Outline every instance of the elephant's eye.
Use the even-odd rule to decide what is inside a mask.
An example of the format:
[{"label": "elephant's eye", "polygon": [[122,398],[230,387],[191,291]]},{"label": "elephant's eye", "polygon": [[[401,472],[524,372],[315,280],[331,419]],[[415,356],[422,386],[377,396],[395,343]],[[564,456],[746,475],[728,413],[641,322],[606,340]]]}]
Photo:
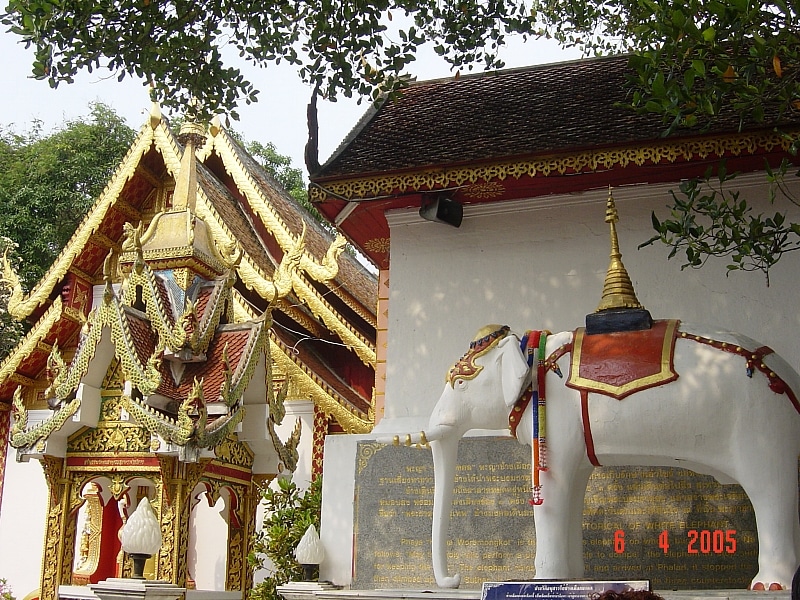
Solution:
[{"label": "elephant's eye", "polygon": [[460,378],[459,378],[455,380],[454,384],[454,388],[460,390],[465,390],[468,385],[468,381],[464,379]]}]

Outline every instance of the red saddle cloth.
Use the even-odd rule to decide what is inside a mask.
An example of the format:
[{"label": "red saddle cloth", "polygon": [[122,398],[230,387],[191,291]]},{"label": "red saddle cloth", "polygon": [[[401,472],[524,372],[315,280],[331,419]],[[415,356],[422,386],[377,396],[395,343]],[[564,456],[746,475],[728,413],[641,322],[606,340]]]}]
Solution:
[{"label": "red saddle cloth", "polygon": [[566,385],[575,389],[604,394],[621,400],[627,396],[640,390],[664,384],[677,379],[673,364],[673,352],[679,324],[677,320],[654,321],[652,328],[648,330],[587,335],[584,328],[577,329],[574,336],[569,377]]}]

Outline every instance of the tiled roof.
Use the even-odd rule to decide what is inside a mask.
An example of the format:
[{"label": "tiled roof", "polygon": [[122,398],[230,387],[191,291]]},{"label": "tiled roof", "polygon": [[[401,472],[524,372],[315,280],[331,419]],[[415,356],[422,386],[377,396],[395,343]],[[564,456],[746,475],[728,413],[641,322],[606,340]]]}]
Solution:
[{"label": "tiled roof", "polygon": [[197,169],[198,182],[202,187],[209,200],[238,241],[244,250],[268,275],[272,274],[274,267],[266,249],[257,235],[251,220],[244,212],[239,202],[234,198],[226,187],[202,164],[198,162]]},{"label": "tiled roof", "polygon": [[144,314],[137,310],[129,307],[123,307],[124,313],[127,319],[127,323],[140,365],[146,365],[148,361],[153,355],[156,345],[156,335],[150,324],[149,320]]},{"label": "tiled roof", "polygon": [[[232,138],[232,145],[239,159],[258,187],[260,192],[280,216],[294,235],[300,235],[304,219],[306,223],[306,235],[305,239],[306,251],[317,260],[321,261],[335,237],[321,227],[310,214],[303,218],[303,208],[296,203],[275,179]],[[339,257],[339,272],[336,281],[367,309],[374,312],[377,301],[377,281],[375,276],[367,271],[353,256],[345,252]]]},{"label": "tiled roof", "polygon": [[[356,129],[315,176],[314,180],[365,175],[373,173],[551,153],[621,145],[659,138],[665,128],[659,116],[641,115],[621,105],[627,101],[626,77],[629,73],[626,55],[544,65],[444,80],[413,83],[395,100],[366,115]],[[738,120],[732,115],[715,124],[714,131],[736,131]],[[699,132],[683,130],[682,135],[695,135]]]},{"label": "tiled roof", "polygon": [[[203,380],[203,390],[206,403],[216,403],[219,399],[219,392],[225,377],[225,366],[223,358],[224,349],[226,345],[230,368],[234,374],[243,356],[244,351],[250,343],[253,336],[258,334],[258,327],[249,323],[244,324],[223,326],[219,328],[208,349],[206,361],[187,364],[179,385],[175,385],[168,365],[162,364],[162,380],[156,393],[172,399],[183,400],[188,396],[192,389],[195,378],[199,381]],[[238,382],[233,380],[233,386]]]}]

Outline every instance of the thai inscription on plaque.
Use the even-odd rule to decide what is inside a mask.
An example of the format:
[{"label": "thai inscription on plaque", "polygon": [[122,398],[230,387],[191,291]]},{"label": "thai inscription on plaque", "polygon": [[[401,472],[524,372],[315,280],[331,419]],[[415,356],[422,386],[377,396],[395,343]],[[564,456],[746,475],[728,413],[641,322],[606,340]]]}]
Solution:
[{"label": "thai inscription on plaque", "polygon": [[[757,568],[757,545],[755,521],[749,500],[738,485],[721,485],[712,478],[681,469],[656,467],[603,467],[595,470],[587,490],[583,517],[585,578],[599,580],[650,579],[653,589],[745,589]],[[484,581],[526,580],[534,578],[535,536],[533,509],[529,502],[531,486],[530,448],[510,438],[471,437],[460,442],[448,547],[448,564],[451,573],[461,573],[463,589],[479,589]],[[435,477],[430,451],[361,441],[358,448],[355,484],[355,553],[353,587],[357,589],[391,588],[436,589],[432,570],[430,542]]]}]

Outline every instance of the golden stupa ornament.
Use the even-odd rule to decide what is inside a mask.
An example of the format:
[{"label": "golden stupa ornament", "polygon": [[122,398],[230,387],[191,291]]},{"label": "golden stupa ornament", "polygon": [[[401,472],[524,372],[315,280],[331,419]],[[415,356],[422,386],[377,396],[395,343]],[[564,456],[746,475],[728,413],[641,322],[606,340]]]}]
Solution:
[{"label": "golden stupa ornament", "polygon": [[605,222],[610,224],[611,245],[610,262],[605,279],[601,301],[595,312],[611,309],[634,308],[643,309],[637,298],[630,279],[621,259],[621,255],[616,228],[616,224],[619,220],[618,214],[610,187],[607,201]]}]

